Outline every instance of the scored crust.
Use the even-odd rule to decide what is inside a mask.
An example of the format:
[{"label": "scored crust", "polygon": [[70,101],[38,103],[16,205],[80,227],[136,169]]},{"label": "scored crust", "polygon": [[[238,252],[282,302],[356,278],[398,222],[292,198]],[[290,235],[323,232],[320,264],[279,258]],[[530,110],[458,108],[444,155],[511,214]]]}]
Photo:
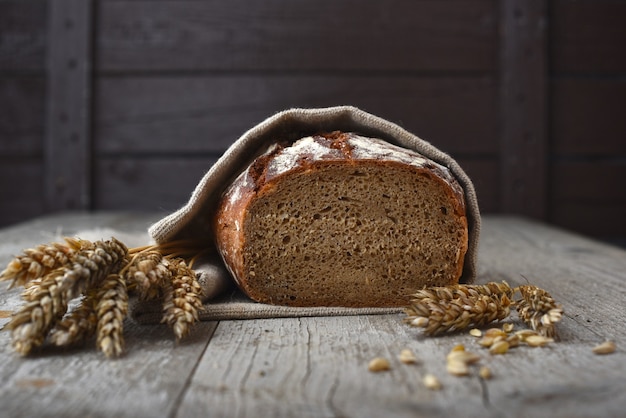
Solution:
[{"label": "scored crust", "polygon": [[242,290],[253,300],[266,303],[294,306],[345,306],[360,307],[405,306],[411,294],[425,286],[457,284],[461,275],[468,244],[468,234],[463,191],[448,169],[414,152],[374,138],[367,138],[351,133],[334,132],[304,138],[287,147],[277,145],[256,160],[231,184],[222,197],[214,222],[217,246],[227,267]]}]

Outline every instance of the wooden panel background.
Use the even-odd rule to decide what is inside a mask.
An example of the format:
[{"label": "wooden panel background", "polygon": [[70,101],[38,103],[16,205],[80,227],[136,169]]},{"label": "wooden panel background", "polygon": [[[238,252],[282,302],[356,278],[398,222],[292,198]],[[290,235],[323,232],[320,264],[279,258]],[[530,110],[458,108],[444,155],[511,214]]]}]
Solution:
[{"label": "wooden panel background", "polygon": [[626,1],[559,0],[397,0],[364,2],[355,0],[235,0],[227,2],[215,0],[56,0],[0,0],[0,222],[1,226],[54,210],[77,209],[138,209],[171,211],[182,205],[203,173],[240,134],[273,113],[291,107],[311,107],[351,104],[395,122],[456,157],[475,182],[482,211],[525,214],[604,239],[626,240],[626,197],[622,183],[626,176],[626,122],[622,115],[626,102]]}]

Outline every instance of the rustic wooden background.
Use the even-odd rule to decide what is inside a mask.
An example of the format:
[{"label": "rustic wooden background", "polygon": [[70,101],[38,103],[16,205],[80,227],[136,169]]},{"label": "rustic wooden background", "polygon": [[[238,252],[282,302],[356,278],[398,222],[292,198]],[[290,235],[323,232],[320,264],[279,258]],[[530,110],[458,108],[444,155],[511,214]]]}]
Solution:
[{"label": "rustic wooden background", "polygon": [[137,209],[171,211],[182,205],[203,173],[234,139],[267,116],[286,108],[351,104],[398,123],[456,157],[475,182],[483,212],[522,214],[614,242],[626,241],[626,2],[605,0],[397,0],[373,1],[351,0],[144,0],[0,0],[0,225],[59,210]]}]

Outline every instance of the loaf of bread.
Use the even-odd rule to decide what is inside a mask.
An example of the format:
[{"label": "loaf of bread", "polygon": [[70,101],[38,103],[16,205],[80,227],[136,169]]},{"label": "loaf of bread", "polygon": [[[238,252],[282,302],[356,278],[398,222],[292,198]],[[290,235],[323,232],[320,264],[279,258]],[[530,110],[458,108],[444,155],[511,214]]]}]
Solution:
[{"label": "loaf of bread", "polygon": [[214,223],[216,244],[227,267],[242,290],[253,300],[276,305],[305,306],[388,307],[407,305],[412,293],[426,286],[457,284],[463,269],[464,257],[468,247],[468,230],[463,190],[448,169],[414,152],[375,138],[367,138],[354,133],[333,132],[303,138],[287,146],[277,145],[254,161],[226,190],[218,206]]}]

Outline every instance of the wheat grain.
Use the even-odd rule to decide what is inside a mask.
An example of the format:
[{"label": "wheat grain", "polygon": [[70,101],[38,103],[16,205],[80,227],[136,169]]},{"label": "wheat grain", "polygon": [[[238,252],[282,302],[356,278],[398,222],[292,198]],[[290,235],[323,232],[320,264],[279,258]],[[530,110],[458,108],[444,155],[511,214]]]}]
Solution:
[{"label": "wheat grain", "polygon": [[479,370],[479,377],[485,380],[488,380],[492,378],[492,373],[488,366],[482,366]]},{"label": "wheat grain", "polygon": [[616,350],[616,344],[612,341],[606,341],[594,347],[592,350],[595,354],[603,355],[604,354],[610,354],[615,352]]},{"label": "wheat grain", "polygon": [[85,241],[80,241],[81,245],[80,249],[76,251],[72,258],[71,266],[63,268],[65,270],[61,285],[62,289],[66,294],[68,299],[74,298],[100,282],[111,273],[117,272],[124,261],[128,251],[125,245],[113,237],[110,241],[97,241],[90,244]]},{"label": "wheat grain", "polygon": [[561,321],[563,313],[562,306],[558,304],[547,291],[532,285],[525,285],[518,288],[523,299],[514,302],[519,316],[523,321],[539,334],[546,337],[555,338],[557,335],[556,324]]},{"label": "wheat grain", "polygon": [[532,335],[527,337],[526,337],[524,341],[528,346],[533,347],[543,347],[554,341],[554,339],[540,335]]},{"label": "wheat grain", "polygon": [[202,306],[201,297],[202,289],[198,282],[194,271],[181,259],[176,258],[171,260],[169,266],[172,273],[172,279],[170,283],[164,284],[164,299],[163,306],[164,314],[162,322],[166,323],[172,328],[177,339],[183,338],[190,330],[191,325],[198,320],[198,311]]},{"label": "wheat grain", "polygon": [[459,285],[448,287],[437,287],[423,289],[414,294],[411,305],[404,310],[407,315],[406,321],[413,326],[424,328],[426,335],[436,335],[447,331],[462,330],[471,326],[480,327],[497,320],[501,320],[507,317],[510,313],[512,290],[507,284],[503,283],[491,283],[484,285]]},{"label": "wheat grain", "polygon": [[21,355],[27,355],[35,348],[41,346],[54,323],[63,317],[67,310],[67,299],[63,293],[61,285],[63,276],[61,271],[53,271],[43,278],[40,283],[32,285],[23,296],[26,302],[19,311],[14,314],[4,328],[11,331],[13,348]]},{"label": "wheat grain", "polygon": [[469,333],[471,335],[478,338],[482,336],[482,331],[480,329],[474,328],[470,330]]},{"label": "wheat grain", "polygon": [[402,349],[398,357],[401,362],[407,364],[414,364],[418,362],[417,358],[413,352],[409,349]]},{"label": "wheat grain", "polygon": [[378,372],[390,370],[390,364],[388,360],[382,357],[377,357],[373,359],[368,363],[368,370],[372,372]]},{"label": "wheat grain", "polygon": [[129,263],[125,268],[123,274],[126,281],[138,289],[140,298],[144,300],[156,299],[162,296],[162,288],[164,283],[171,280],[172,274],[169,267],[169,263],[158,250],[151,249],[135,254]]},{"label": "wheat grain", "polygon": [[128,297],[126,283],[118,274],[110,274],[103,280],[102,285],[98,288],[96,311],[98,321],[97,326],[97,347],[108,357],[112,357],[121,355],[124,349],[123,326],[123,322],[128,310]]},{"label": "wheat grain", "polygon": [[43,244],[31,249],[24,250],[22,255],[14,258],[0,274],[0,281],[12,280],[10,287],[17,286],[25,286],[31,281],[38,279],[48,274],[54,270],[69,263],[71,255],[74,251],[70,246],[59,243],[51,243],[49,244]]},{"label": "wheat grain", "polygon": [[504,354],[508,352],[510,346],[508,342],[503,340],[495,342],[494,342],[489,349],[490,354],[496,355],[499,354]]},{"label": "wheat grain", "polygon": [[423,376],[423,383],[425,387],[431,390],[438,390],[442,389],[442,385],[437,377],[430,373]]},{"label": "wheat grain", "polygon": [[49,338],[51,343],[58,346],[65,346],[79,344],[83,343],[95,333],[97,324],[97,320],[96,307],[97,299],[95,290],[91,290],[80,302],[80,304],[68,315],[55,325],[50,334]]}]

